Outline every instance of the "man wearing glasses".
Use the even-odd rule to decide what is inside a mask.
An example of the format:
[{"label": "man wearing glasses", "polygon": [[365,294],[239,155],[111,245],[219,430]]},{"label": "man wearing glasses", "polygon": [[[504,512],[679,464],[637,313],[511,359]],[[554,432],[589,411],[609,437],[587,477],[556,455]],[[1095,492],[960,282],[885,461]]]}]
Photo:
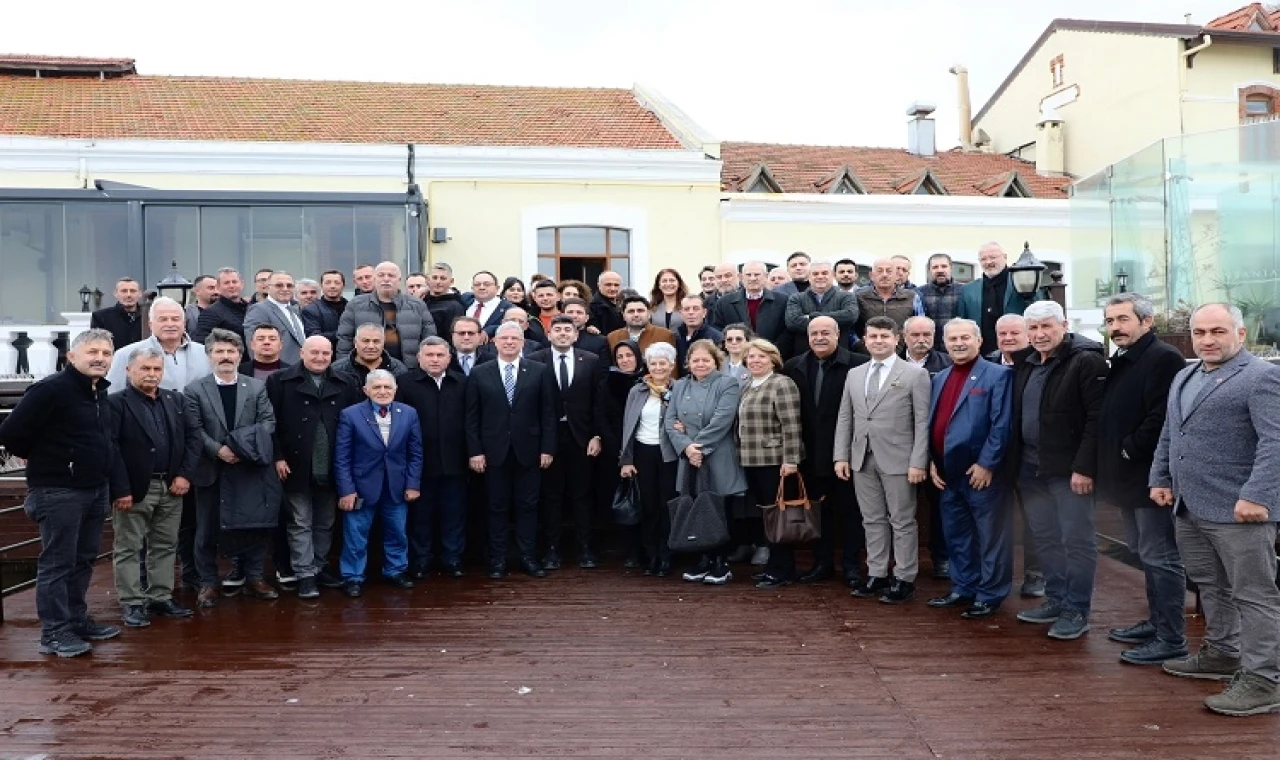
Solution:
[{"label": "man wearing glasses", "polygon": [[247,310],[244,322],[245,335],[252,336],[257,326],[263,324],[274,326],[279,331],[281,346],[279,359],[285,366],[299,363],[302,344],[306,338],[305,331],[297,305],[293,301],[295,286],[294,278],[285,271],[275,271],[270,276],[268,286],[268,299],[252,304]]}]

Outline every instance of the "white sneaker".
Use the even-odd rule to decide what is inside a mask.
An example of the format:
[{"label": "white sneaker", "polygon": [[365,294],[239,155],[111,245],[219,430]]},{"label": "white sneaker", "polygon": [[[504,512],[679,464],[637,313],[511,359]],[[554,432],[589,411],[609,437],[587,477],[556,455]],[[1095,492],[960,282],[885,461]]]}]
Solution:
[{"label": "white sneaker", "polygon": [[768,546],[760,546],[755,549],[750,564],[754,566],[763,566],[768,564],[770,556],[770,550]]}]

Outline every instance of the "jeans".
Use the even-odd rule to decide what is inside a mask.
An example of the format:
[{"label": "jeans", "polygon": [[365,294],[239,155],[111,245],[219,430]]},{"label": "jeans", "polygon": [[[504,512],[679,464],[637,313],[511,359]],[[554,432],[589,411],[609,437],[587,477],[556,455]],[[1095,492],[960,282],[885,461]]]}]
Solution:
[{"label": "jeans", "polygon": [[940,515],[948,548],[952,592],[995,606],[1000,605],[1010,592],[1012,584],[1012,543],[1006,509],[1008,502],[1005,490],[998,483],[981,490],[972,489],[967,475],[954,476],[940,495]]},{"label": "jeans", "polygon": [[1045,580],[1046,597],[1066,610],[1079,612],[1087,618],[1090,612],[1097,560],[1097,546],[1093,519],[1094,495],[1077,495],[1070,489],[1070,476],[1043,476],[1036,474],[1034,465],[1023,464],[1018,484]]},{"label": "jeans", "polygon": [[1186,575],[1179,552],[1173,514],[1164,508],[1138,507],[1120,507],[1129,548],[1137,554],[1142,563],[1150,622],[1154,625],[1161,640],[1176,645],[1185,645]]},{"label": "jeans", "polygon": [[271,534],[271,530],[251,529],[227,531],[228,537],[224,539],[220,518],[220,488],[216,482],[210,486],[197,489],[197,525],[195,541],[195,560],[202,587],[216,587],[220,582],[217,562],[220,542],[233,545],[233,551],[228,552],[237,561],[247,580],[262,580],[264,573],[266,557]]},{"label": "jeans", "polygon": [[[167,482],[155,478],[149,482],[147,494],[141,502],[135,502],[129,510],[115,511],[113,522],[114,533],[113,562],[115,586],[121,605],[140,605],[152,602],[162,602],[172,598],[177,537],[183,506],[183,498],[169,493]],[[146,585],[145,590],[140,575],[144,560],[146,568]],[[145,542],[147,548],[145,560],[140,556]]]},{"label": "jeans", "polygon": [[410,566],[426,570],[432,561],[438,536],[441,549],[440,558],[443,565],[451,568],[460,566],[466,546],[466,496],[465,475],[432,477],[424,476],[421,483],[421,498],[412,506],[409,517]]},{"label": "jeans", "polygon": [[41,550],[37,563],[37,612],[42,624],[42,634],[47,636],[88,618],[86,595],[91,580],[92,566],[98,553],[108,508],[108,487],[106,483],[94,488],[33,487],[29,491],[24,507],[26,514],[39,525]]},{"label": "jeans", "polygon": [[408,568],[408,542],[406,532],[407,503],[394,501],[385,496],[375,504],[365,503],[357,509],[344,513],[344,545],[339,564],[343,581],[364,583],[368,549],[368,539],[373,520],[378,516],[382,517],[384,548],[383,575],[388,578],[404,574]]},{"label": "jeans", "polygon": [[284,494],[290,515],[287,526],[292,568],[298,578],[314,577],[326,567],[332,543],[333,529],[336,518],[337,495],[332,487],[313,484],[304,491]]}]

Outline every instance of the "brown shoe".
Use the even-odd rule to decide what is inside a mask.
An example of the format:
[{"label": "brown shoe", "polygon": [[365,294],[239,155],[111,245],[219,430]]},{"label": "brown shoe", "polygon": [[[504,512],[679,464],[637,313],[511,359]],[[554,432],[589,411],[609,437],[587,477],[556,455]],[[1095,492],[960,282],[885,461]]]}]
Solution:
[{"label": "brown shoe", "polygon": [[244,589],[247,595],[261,599],[269,600],[278,598],[278,591],[264,580],[260,578],[246,582]]},{"label": "brown shoe", "polygon": [[197,605],[201,608],[211,608],[217,605],[220,592],[215,586],[202,586],[199,592]]}]

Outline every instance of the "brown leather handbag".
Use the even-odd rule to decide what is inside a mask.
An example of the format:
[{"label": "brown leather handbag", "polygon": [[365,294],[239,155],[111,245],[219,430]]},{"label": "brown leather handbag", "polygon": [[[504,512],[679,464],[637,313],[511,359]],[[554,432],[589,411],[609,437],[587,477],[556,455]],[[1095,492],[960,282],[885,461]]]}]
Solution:
[{"label": "brown leather handbag", "polygon": [[795,477],[799,485],[797,498],[789,500],[785,498],[785,485],[789,476],[780,479],[775,505],[762,505],[765,537],[772,544],[801,544],[816,540],[821,536],[821,512],[823,499],[810,500],[802,477],[796,472]]}]

